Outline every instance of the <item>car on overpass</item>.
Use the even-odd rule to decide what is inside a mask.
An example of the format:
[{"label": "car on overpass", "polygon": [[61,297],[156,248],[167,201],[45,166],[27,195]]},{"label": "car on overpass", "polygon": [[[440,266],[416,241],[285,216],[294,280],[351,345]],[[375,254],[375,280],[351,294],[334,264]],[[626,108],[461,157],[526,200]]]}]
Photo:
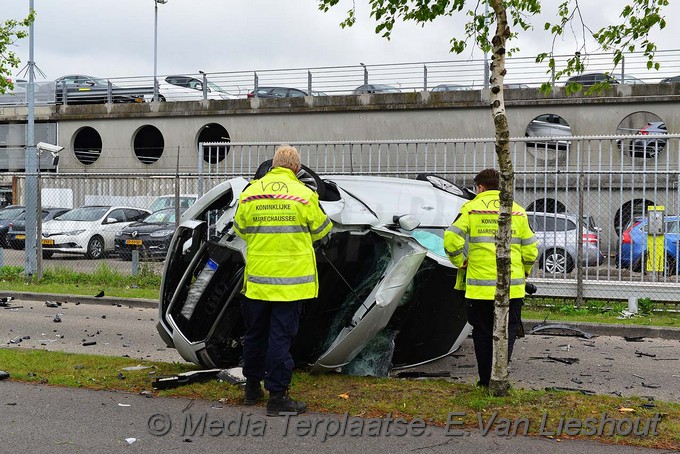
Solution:
[{"label": "car on overpass", "polygon": [[92,103],[107,103],[110,91],[112,103],[124,103],[143,102],[144,98],[143,93],[149,90],[144,88],[135,88],[131,89],[123,88],[111,83],[106,79],[87,75],[77,74],[63,76],[55,80],[55,94],[57,103],[79,104]]},{"label": "car on overpass", "polygon": [[[295,88],[287,87],[282,87],[266,86],[264,87],[258,87],[254,90],[248,93],[247,96],[249,98],[279,98],[302,97],[308,96],[306,91]],[[314,91],[312,93],[314,96]]]},{"label": "car on overpass", "polygon": [[401,93],[401,90],[395,87],[389,85],[383,84],[365,84],[358,87],[353,90],[353,94],[368,94],[391,93]]},{"label": "car on overpass", "polygon": [[[386,375],[390,369],[404,368],[441,358],[455,351],[469,332],[464,297],[453,289],[457,271],[444,252],[443,237],[464,203],[474,196],[464,189],[428,175],[420,179],[350,175],[334,175],[323,178],[304,166],[299,178],[318,193],[321,205],[334,224],[328,244],[315,246],[319,281],[319,297],[303,311],[292,352],[296,364],[315,372],[341,371],[351,374]],[[250,183],[241,176],[226,181],[213,188],[186,211],[169,247],[163,273],[157,330],[166,344],[177,349],[184,359],[209,368],[229,368],[240,364],[243,330],[240,303],[245,263],[245,242],[231,230],[240,192]],[[208,238],[210,212],[223,209],[214,238]],[[260,166],[254,177],[259,178],[269,170],[271,160]]]},{"label": "car on overpass", "polygon": [[[203,80],[195,77],[183,75],[171,75],[158,82],[158,97],[159,101],[199,101],[204,99],[203,84]],[[207,81],[206,95],[205,99],[212,100],[219,100],[236,99],[236,96],[230,94],[224,89],[215,83]],[[153,94],[147,94],[144,99],[148,102],[153,100]]]}]

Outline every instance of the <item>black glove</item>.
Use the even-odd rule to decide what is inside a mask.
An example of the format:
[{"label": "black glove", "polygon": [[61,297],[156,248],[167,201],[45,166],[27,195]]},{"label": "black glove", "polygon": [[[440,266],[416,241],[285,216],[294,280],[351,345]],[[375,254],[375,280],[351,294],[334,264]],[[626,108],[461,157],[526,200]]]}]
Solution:
[{"label": "black glove", "polygon": [[331,239],[331,235],[330,231],[327,235],[320,239],[315,242],[315,247],[318,249],[326,249],[329,247]]},{"label": "black glove", "polygon": [[531,295],[535,294],[537,291],[537,287],[535,284],[527,282],[525,282],[525,293]]}]

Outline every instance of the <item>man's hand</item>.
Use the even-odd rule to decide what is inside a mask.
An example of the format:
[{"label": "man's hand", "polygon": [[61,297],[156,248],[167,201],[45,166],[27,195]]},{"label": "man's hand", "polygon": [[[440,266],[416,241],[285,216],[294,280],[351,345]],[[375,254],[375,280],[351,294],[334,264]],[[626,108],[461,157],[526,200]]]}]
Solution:
[{"label": "man's hand", "polygon": [[320,239],[316,241],[314,245],[317,249],[321,248],[322,249],[327,249],[329,246],[331,239],[331,235],[330,231],[327,235]]}]

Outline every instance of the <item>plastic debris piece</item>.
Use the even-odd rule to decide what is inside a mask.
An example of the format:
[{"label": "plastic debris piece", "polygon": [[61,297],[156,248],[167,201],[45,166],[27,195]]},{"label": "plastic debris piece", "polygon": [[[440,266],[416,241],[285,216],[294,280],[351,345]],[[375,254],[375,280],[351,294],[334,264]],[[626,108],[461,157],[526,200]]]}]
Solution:
[{"label": "plastic debris piece", "polygon": [[53,317],[53,322],[58,323],[62,321],[60,316],[59,314],[55,314],[54,319]]},{"label": "plastic debris piece", "polygon": [[246,379],[242,371],[242,367],[235,367],[237,368],[224,369],[219,372],[216,377],[219,380],[225,381],[231,384],[240,384],[245,383]]},{"label": "plastic debris piece", "polygon": [[621,407],[617,410],[621,413],[631,413],[636,411],[636,410],[632,408],[622,407]]},{"label": "plastic debris piece", "polygon": [[431,377],[450,377],[450,372],[447,371],[433,372],[405,371],[407,372],[399,372],[396,377],[403,378],[410,378]]},{"label": "plastic debris piece", "polygon": [[587,390],[578,388],[560,387],[546,387],[545,390],[548,391],[572,391],[579,392],[585,395],[592,395],[596,394],[595,391]]},{"label": "plastic debris piece", "polygon": [[339,394],[337,397],[347,400],[350,397],[348,393],[341,393],[343,394]]},{"label": "plastic debris piece", "polygon": [[96,295],[95,296],[95,297],[100,298],[105,296],[105,293],[103,289],[102,291],[101,291]]},{"label": "plastic debris piece", "polygon": [[135,438],[126,438],[125,440],[128,444],[129,445],[130,445],[136,442],[138,440]]},{"label": "plastic debris piece", "polygon": [[149,369],[152,367],[150,366],[139,365],[135,366],[131,366],[122,368],[121,370],[126,371],[136,371],[140,370]]},{"label": "plastic debris piece", "polygon": [[126,379],[125,375],[121,372],[118,373],[118,377],[120,380],[124,380]]},{"label": "plastic debris piece", "polygon": [[546,334],[566,336],[579,336],[588,339],[595,337],[595,335],[581,330],[568,325],[562,324],[540,324],[533,327],[529,334],[539,334],[537,333]]},{"label": "plastic debris piece", "polygon": [[10,301],[11,301],[15,298],[11,297],[4,297],[0,298],[0,307],[8,306]]},{"label": "plastic debris piece", "polygon": [[643,342],[644,340],[644,336],[624,336],[624,340],[628,342]]},{"label": "plastic debris piece", "polygon": [[0,380],[4,380],[9,378],[10,376],[10,374],[8,372],[0,370]]},{"label": "plastic debris piece", "polygon": [[650,384],[643,382],[640,384],[644,387],[652,389],[656,389],[660,388],[660,385],[656,384]]},{"label": "plastic debris piece", "polygon": [[131,405],[129,404],[118,403],[118,406],[123,407],[131,407]]},{"label": "plastic debris piece", "polygon": [[89,346],[96,345],[97,342],[95,341],[87,341],[82,343],[82,346]]},{"label": "plastic debris piece", "polygon": [[60,307],[62,303],[58,302],[50,301],[45,301],[44,305],[47,307],[54,308]]},{"label": "plastic debris piece", "polygon": [[9,341],[10,344],[18,344],[22,342],[23,340],[24,339],[20,336],[15,338],[14,338]]},{"label": "plastic debris piece", "polygon": [[646,356],[647,357],[655,358],[656,356],[656,354],[652,354],[646,353],[636,350],[635,353],[638,357]]},{"label": "plastic debris piece", "polygon": [[168,389],[191,383],[193,382],[204,381],[211,379],[216,378],[217,374],[223,370],[221,369],[210,369],[206,370],[202,370],[192,371],[170,376],[157,377],[152,384],[153,389]]},{"label": "plastic debris piece", "polygon": [[579,362],[579,358],[571,358],[567,357],[563,358],[550,356],[547,356],[547,360],[548,359],[558,362],[571,365]]}]

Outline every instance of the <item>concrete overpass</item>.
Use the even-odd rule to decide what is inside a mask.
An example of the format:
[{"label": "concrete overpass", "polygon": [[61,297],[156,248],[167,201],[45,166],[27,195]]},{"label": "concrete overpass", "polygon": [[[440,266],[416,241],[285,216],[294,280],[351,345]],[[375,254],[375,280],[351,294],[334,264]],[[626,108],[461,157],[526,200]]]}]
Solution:
[{"label": "concrete overpass", "polygon": [[[36,108],[36,124],[48,132],[42,140],[55,142],[65,147],[60,159],[59,172],[74,173],[158,173],[180,171],[195,172],[197,168],[197,150],[199,142],[259,142],[340,141],[357,140],[468,139],[472,142],[495,136],[486,90],[439,92],[422,92],[366,95],[268,99],[255,98],[217,101],[43,106]],[[652,120],[664,121],[669,133],[680,132],[680,84],[647,84],[643,85],[618,85],[598,95],[566,95],[561,87],[547,96],[534,88],[506,90],[505,97],[511,137],[524,137],[529,124],[540,115],[555,114],[566,120],[574,136],[627,134]],[[24,136],[22,128],[27,114],[25,107],[1,107],[0,112],[0,149],[3,144],[2,128],[13,130],[15,140],[5,141],[6,154],[17,153],[23,161],[23,149],[18,139]],[[677,155],[669,157],[677,162]]]}]

